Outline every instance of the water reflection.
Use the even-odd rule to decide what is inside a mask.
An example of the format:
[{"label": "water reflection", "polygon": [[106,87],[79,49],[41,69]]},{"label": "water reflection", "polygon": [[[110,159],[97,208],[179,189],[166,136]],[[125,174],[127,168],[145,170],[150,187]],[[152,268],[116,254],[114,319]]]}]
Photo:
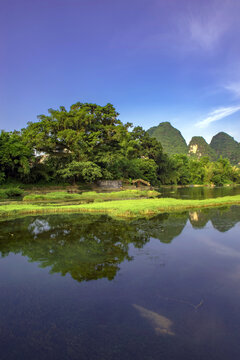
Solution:
[{"label": "water reflection", "polygon": [[[216,209],[175,214],[163,214],[148,220],[142,219],[132,221],[114,220],[108,216],[64,215],[28,217],[0,223],[0,253],[4,258],[0,259],[0,313],[1,359],[23,360],[30,359],[42,360],[89,359],[93,360],[106,359],[122,360],[135,358],[146,360],[163,358],[167,360],[239,359],[240,303],[240,249],[239,236],[240,206],[227,209]],[[233,230],[225,231],[236,224]],[[103,278],[99,281],[85,281]],[[48,275],[49,270],[56,275]],[[166,266],[160,266],[163,260]],[[58,274],[66,275],[63,279]]]},{"label": "water reflection", "polygon": [[40,267],[50,267],[50,273],[59,273],[64,276],[68,273],[77,281],[90,280],[106,277],[110,280],[114,278],[119,268],[119,264],[125,260],[132,260],[128,253],[129,242],[141,247],[148,240],[147,236],[136,231],[131,224],[126,224],[122,222],[114,221],[109,217],[105,216],[100,217],[96,216],[47,216],[49,217],[28,218],[22,219],[12,222],[1,224],[2,232],[2,237],[0,243],[0,251],[3,256],[7,256],[10,252],[19,253],[28,257],[30,261],[35,261],[40,262]]},{"label": "water reflection", "polygon": [[240,211],[238,206],[233,206],[231,207],[225,207],[202,210],[194,211],[189,212],[189,219],[191,223],[194,228],[204,228],[210,220],[215,229],[221,232],[225,232],[229,230],[234,226],[240,221]]},{"label": "water reflection", "polygon": [[239,195],[240,193],[240,186],[238,185],[236,186],[231,186],[213,187],[209,187],[203,186],[195,187],[191,186],[185,187],[175,187],[177,186],[162,187],[158,189],[161,194],[162,197],[169,197],[183,199],[204,199],[220,197],[225,196],[230,196]]},{"label": "water reflection", "polygon": [[185,213],[167,214],[168,213],[158,215],[148,220],[144,219],[139,219],[131,223],[137,227],[138,231],[145,234],[148,238],[148,240],[152,237],[157,239],[164,243],[170,243],[176,237],[181,234],[187,222],[188,218],[188,212],[183,212]]},{"label": "water reflection", "polygon": [[[133,257],[129,256],[129,247],[142,248],[152,237],[164,243],[171,243],[173,239],[180,235],[189,220],[194,228],[203,228],[210,221],[215,229],[221,232],[227,231],[240,221],[240,207],[234,206],[228,208],[194,211],[175,214],[161,214],[150,219],[140,219],[132,221],[117,220],[105,215],[60,215],[36,217],[28,217],[12,221],[0,222],[0,255],[5,258],[9,253],[20,254],[28,257],[29,261],[39,263],[40,267],[50,267],[50,273],[59,273],[63,276],[70,274],[73,279],[80,281],[95,280],[101,278],[114,279],[123,261],[131,261]],[[227,252],[225,248],[218,250]]]},{"label": "water reflection", "polygon": [[138,305],[134,304],[133,305],[133,306],[139,313],[142,317],[148,320],[153,327],[157,335],[161,334],[162,335],[171,335],[171,336],[175,335],[173,331],[171,330],[173,323],[171,320],[164,316]]}]

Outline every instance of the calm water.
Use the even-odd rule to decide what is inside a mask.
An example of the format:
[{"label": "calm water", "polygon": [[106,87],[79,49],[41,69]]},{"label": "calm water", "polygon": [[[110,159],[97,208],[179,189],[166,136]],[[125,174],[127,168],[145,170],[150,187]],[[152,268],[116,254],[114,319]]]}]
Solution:
[{"label": "calm water", "polygon": [[239,359],[240,346],[240,208],[236,206],[231,208],[157,216],[149,220],[138,220],[132,221],[114,220],[107,216],[63,215],[29,217],[0,223],[0,328],[1,360],[50,359],[115,359],[214,360]]},{"label": "calm water", "polygon": [[212,187],[214,188],[206,187],[181,187],[177,188],[176,186],[170,187],[162,187],[158,189],[161,193],[161,197],[169,197],[185,199],[200,199],[213,198],[225,196],[230,196],[239,195],[240,193],[240,185],[232,187],[233,186]]}]

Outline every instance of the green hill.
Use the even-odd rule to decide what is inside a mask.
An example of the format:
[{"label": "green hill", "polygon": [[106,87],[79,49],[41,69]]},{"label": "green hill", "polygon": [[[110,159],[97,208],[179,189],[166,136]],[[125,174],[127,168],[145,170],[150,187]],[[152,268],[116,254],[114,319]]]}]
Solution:
[{"label": "green hill", "polygon": [[188,146],[188,154],[191,156],[198,158],[198,159],[204,156],[208,156],[210,159],[211,160],[216,160],[217,156],[217,155],[214,149],[210,147],[210,145],[206,142],[204,138],[200,136],[194,136],[191,140]]},{"label": "green hill", "polygon": [[187,144],[180,131],[175,128],[168,122],[163,122],[156,126],[152,127],[149,129],[147,131],[151,137],[155,137],[162,145],[164,152],[165,152],[169,155],[176,154],[176,153],[181,154],[187,154],[188,150]]},{"label": "green hill", "polygon": [[212,138],[210,145],[206,142],[204,138],[200,136],[194,136],[191,140],[188,146],[180,131],[175,128],[168,122],[163,122],[156,126],[149,128],[147,131],[151,137],[155,137],[162,145],[163,149],[168,155],[179,154],[188,154],[193,157],[200,158],[203,156],[207,156],[213,161],[221,156],[229,159],[232,164],[236,164],[240,163],[240,144],[232,137],[226,133],[222,132],[219,133]]},{"label": "green hill", "polygon": [[218,157],[221,156],[229,159],[231,163],[236,164],[240,163],[240,144],[236,141],[235,141],[233,137],[224,132],[220,132],[212,138],[210,145],[212,149],[214,149],[217,154]]}]

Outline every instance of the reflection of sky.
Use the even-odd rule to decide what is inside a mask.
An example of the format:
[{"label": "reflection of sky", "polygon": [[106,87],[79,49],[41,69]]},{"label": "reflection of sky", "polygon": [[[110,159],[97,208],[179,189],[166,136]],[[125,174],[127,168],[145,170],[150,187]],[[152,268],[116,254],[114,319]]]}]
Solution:
[{"label": "reflection of sky", "polygon": [[[62,276],[57,272],[51,273],[51,267],[41,268],[44,253],[39,253],[39,262],[28,262],[26,255],[30,249],[33,254],[37,243],[35,238],[39,236],[39,243],[46,246],[46,252],[57,243],[48,240],[49,235],[56,233],[56,242],[60,239],[64,225],[63,216],[34,217],[9,222],[12,235],[7,239],[13,243],[13,249],[17,247],[18,239],[23,239],[28,230],[34,239],[26,237],[29,248],[23,246],[25,256],[21,256],[21,247],[17,255],[12,254],[0,260],[0,324],[1,338],[4,343],[1,355],[5,358],[18,358],[20,351],[32,358],[39,352],[39,358],[50,359],[55,354],[55,359],[78,358],[80,353],[83,358],[99,359],[100,350],[102,358],[130,358],[129,353],[138,359],[159,358],[160,353],[164,359],[199,359],[210,358],[222,360],[229,359],[238,359],[234,355],[240,351],[239,336],[238,330],[240,321],[239,302],[240,298],[239,285],[239,256],[240,252],[239,233],[239,222],[229,230],[220,233],[209,220],[203,228],[194,229],[189,221],[183,223],[183,228],[170,243],[162,243],[151,235],[150,241],[138,249],[132,245],[129,249],[129,255],[133,256],[132,261],[122,261],[113,281],[102,278],[97,280],[77,282],[69,274]],[[73,238],[70,245],[73,251],[69,253],[69,245],[66,240],[64,252],[58,254],[64,263],[70,253],[73,259],[74,272],[81,271],[82,257],[75,257]],[[65,218],[68,225],[74,220],[71,227],[67,227],[73,234],[80,225],[84,227],[84,216],[78,215]],[[168,228],[176,227],[176,217],[156,221],[156,229],[168,219]],[[222,218],[227,225],[230,212],[224,211]],[[220,214],[215,209],[207,212],[211,218]],[[152,232],[155,224],[153,221],[146,231]],[[131,231],[128,236],[135,238],[135,232]],[[237,212],[232,212],[232,217],[237,219]],[[95,222],[96,230],[102,224]],[[12,349],[16,352],[16,357],[11,353]],[[62,268],[59,263],[58,272]],[[222,217],[218,216],[219,224]],[[88,217],[86,224],[91,222]]]},{"label": "reflection of sky", "polygon": [[239,126],[240,90],[239,52],[240,48],[239,38],[240,26],[239,20],[240,2],[233,0],[226,1],[208,0],[166,0],[99,1],[67,0],[36,1],[26,0],[2,0],[0,16],[1,71],[0,98],[0,127],[9,130],[24,127],[28,121],[34,121],[39,113],[46,113],[48,108],[63,105],[67,106],[80,100],[104,104],[111,101],[121,114],[123,122],[129,121],[146,128],[156,125],[162,121],[169,121],[176,127],[180,129],[188,141],[192,135],[204,135],[209,142],[212,135],[220,131],[226,131],[240,140]]},{"label": "reflection of sky", "polygon": [[31,233],[35,235],[37,235],[46,231],[50,230],[51,228],[47,220],[37,218],[37,219],[32,222],[29,226],[28,228]]}]

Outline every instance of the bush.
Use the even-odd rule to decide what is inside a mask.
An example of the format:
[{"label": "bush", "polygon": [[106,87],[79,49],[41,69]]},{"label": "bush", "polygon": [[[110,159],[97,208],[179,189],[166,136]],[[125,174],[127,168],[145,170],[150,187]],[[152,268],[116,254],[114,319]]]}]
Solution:
[{"label": "bush", "polygon": [[24,191],[21,189],[17,187],[13,188],[3,189],[0,189],[0,198],[4,199],[6,198],[19,197],[23,195]]}]

